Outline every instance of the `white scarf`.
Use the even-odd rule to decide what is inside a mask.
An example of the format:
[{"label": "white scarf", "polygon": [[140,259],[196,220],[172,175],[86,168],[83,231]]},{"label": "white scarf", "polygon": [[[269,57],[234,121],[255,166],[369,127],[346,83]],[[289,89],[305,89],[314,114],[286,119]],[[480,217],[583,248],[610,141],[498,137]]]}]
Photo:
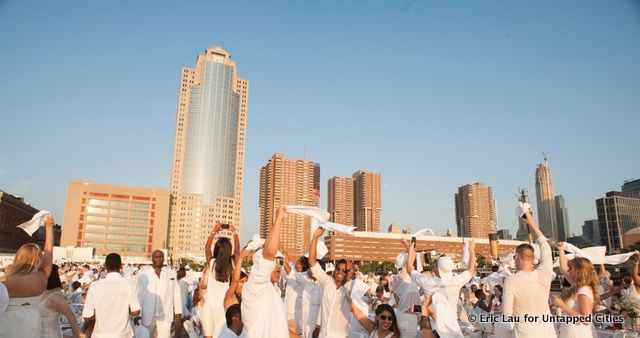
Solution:
[{"label": "white scarf", "polygon": [[35,214],[32,218],[32,219],[17,226],[17,227],[23,229],[30,236],[31,236],[38,230],[40,226],[42,226],[47,215],[50,215],[50,212],[46,211],[47,210],[42,210]]}]

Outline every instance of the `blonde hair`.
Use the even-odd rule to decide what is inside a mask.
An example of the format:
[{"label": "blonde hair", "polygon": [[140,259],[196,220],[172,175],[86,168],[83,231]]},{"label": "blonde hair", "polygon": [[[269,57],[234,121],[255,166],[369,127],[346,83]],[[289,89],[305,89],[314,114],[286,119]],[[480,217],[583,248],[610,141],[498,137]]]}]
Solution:
[{"label": "blonde hair", "polygon": [[593,305],[600,303],[599,294],[599,281],[593,265],[587,258],[577,257],[569,261],[569,265],[575,272],[575,277],[574,284],[568,289],[563,291],[561,297],[565,301],[574,297],[579,289],[584,286],[591,287],[594,300],[593,298]]},{"label": "blonde hair", "polygon": [[36,270],[37,270],[40,265],[42,256],[40,249],[37,244],[29,243],[25,244],[19,248],[15,255],[13,264],[7,268],[7,276],[14,275],[27,275]]}]

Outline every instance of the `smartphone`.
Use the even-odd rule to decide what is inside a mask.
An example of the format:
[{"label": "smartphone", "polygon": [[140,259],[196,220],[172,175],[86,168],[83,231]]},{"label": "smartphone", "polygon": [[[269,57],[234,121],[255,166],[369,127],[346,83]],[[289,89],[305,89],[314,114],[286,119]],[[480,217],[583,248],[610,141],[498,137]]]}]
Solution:
[{"label": "smartphone", "polygon": [[413,305],[413,312],[416,313],[422,313],[422,310],[421,305]]},{"label": "smartphone", "polygon": [[222,224],[221,227],[221,229],[229,229],[230,227],[230,225],[228,224]]},{"label": "smartphone", "polygon": [[415,248],[416,244],[416,237],[412,237],[411,239],[411,243],[414,248]]}]

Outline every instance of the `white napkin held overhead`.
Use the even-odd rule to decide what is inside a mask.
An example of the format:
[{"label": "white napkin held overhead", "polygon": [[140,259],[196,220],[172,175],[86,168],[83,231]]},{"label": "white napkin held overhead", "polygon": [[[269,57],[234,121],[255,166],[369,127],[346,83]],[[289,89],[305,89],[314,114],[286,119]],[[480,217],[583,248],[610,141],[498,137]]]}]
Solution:
[{"label": "white napkin held overhead", "polygon": [[35,214],[32,219],[17,226],[19,228],[23,229],[31,237],[44,223],[45,218],[51,213],[45,210],[42,210]]},{"label": "white napkin held overhead", "polygon": [[521,218],[524,214],[532,212],[531,211],[531,207],[529,203],[525,202],[518,202],[518,204],[516,207],[515,211],[516,217]]},{"label": "white napkin held overhead", "polygon": [[426,229],[422,229],[416,232],[412,235],[413,237],[428,236],[435,236],[435,232],[432,229],[428,228],[424,228]]},{"label": "white napkin held overhead", "polygon": [[[336,223],[330,222],[329,221],[330,214],[327,212],[317,207],[302,206],[294,205],[286,205],[287,212],[300,215],[307,216],[312,218],[312,232],[315,230],[313,224],[317,224],[317,226],[320,226],[329,231],[338,232],[353,235],[354,227]],[[317,222],[313,222],[314,220]]]}]

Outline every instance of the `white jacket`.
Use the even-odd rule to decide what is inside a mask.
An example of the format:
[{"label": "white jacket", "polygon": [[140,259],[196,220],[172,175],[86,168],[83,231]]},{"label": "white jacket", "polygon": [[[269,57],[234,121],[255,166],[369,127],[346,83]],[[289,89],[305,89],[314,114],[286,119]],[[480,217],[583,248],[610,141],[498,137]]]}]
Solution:
[{"label": "white jacket", "polygon": [[137,282],[137,294],[141,309],[142,325],[149,326],[152,322],[154,318],[158,321],[173,321],[175,314],[182,314],[182,304],[180,290],[177,281],[176,272],[170,268],[165,266],[162,270],[159,278],[153,268],[147,268],[140,272]]}]

